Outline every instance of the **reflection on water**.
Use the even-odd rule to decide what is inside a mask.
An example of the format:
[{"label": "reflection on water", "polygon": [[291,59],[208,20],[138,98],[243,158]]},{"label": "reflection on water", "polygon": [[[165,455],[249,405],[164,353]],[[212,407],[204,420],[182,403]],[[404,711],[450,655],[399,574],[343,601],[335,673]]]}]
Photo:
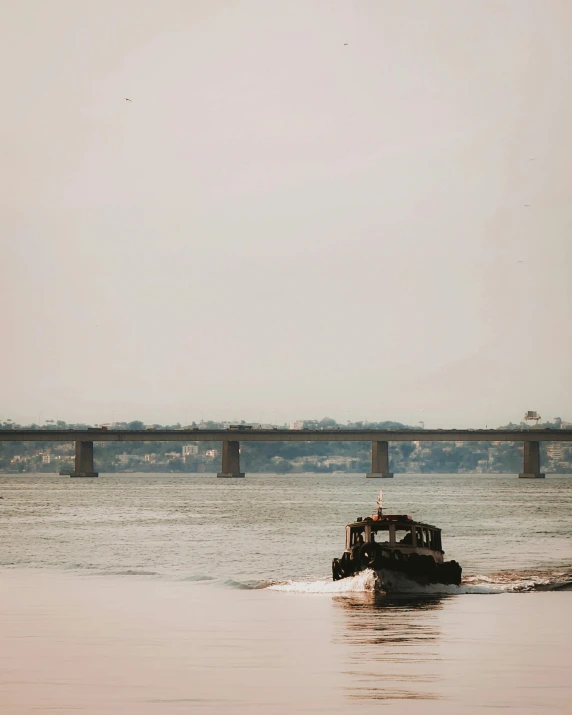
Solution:
[{"label": "reflection on water", "polygon": [[440,628],[439,613],[442,607],[443,598],[429,597],[402,598],[388,597],[381,593],[365,593],[335,598],[335,611],[340,616],[336,619],[334,641],[347,646],[347,661],[344,665],[344,673],[348,678],[347,695],[350,699],[369,700],[437,700],[443,696],[439,694]]}]

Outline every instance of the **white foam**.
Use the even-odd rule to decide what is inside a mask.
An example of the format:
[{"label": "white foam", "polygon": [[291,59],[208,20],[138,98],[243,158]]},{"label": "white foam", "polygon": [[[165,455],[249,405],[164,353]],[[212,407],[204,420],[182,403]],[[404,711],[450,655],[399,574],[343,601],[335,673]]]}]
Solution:
[{"label": "white foam", "polygon": [[275,584],[267,587],[272,590],[303,593],[320,593],[324,594],[362,592],[371,592],[377,590],[378,586],[378,580],[376,575],[373,570],[369,569],[356,574],[357,575],[336,581],[329,579],[323,579],[311,582],[305,581],[296,582],[290,581],[280,584]]},{"label": "white foam", "polygon": [[[493,594],[526,592],[533,591],[539,588],[544,589],[551,584],[566,583],[570,582],[570,572],[559,573],[560,578],[555,580],[554,575],[522,573],[513,572],[495,574],[491,576],[482,575],[468,576],[460,586],[439,584],[421,585],[402,574],[395,574],[390,583],[391,594],[426,596],[473,594]],[[267,586],[273,590],[300,593],[333,594],[384,591],[379,579],[373,570],[367,569],[354,576],[337,581],[326,578],[314,581],[293,581]],[[561,577],[566,576],[566,581]]]},{"label": "white foam", "polygon": [[[329,579],[322,579],[315,581],[294,581],[268,586],[270,590],[299,593],[334,594],[383,591],[380,581],[373,570],[367,569],[354,576],[336,581]],[[490,594],[501,593],[504,589],[481,584],[464,584],[460,586],[439,584],[421,585],[407,579],[401,579],[398,587],[393,593],[416,595],[449,595],[472,594]]]}]

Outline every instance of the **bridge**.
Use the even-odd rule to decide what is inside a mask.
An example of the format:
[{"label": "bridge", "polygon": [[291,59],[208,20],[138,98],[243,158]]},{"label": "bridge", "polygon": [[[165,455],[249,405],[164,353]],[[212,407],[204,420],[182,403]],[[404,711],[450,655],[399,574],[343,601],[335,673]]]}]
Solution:
[{"label": "bridge", "polygon": [[222,445],[222,465],[218,477],[236,478],[246,476],[240,470],[240,442],[288,442],[293,441],[314,442],[371,442],[371,470],[366,476],[370,478],[389,478],[394,476],[389,467],[389,442],[451,442],[455,441],[478,442],[523,442],[523,471],[519,474],[520,478],[544,478],[545,474],[540,471],[540,442],[572,442],[572,430],[531,428],[526,430],[481,430],[430,429],[372,430],[330,429],[317,430],[259,429],[240,427],[236,429],[212,430],[199,428],[170,430],[153,429],[139,430],[116,430],[103,428],[73,429],[44,429],[32,430],[18,429],[0,430],[0,441],[21,442],[75,442],[75,467],[71,477],[98,477],[94,465],[93,442],[143,442],[166,441],[175,442],[220,441]]}]

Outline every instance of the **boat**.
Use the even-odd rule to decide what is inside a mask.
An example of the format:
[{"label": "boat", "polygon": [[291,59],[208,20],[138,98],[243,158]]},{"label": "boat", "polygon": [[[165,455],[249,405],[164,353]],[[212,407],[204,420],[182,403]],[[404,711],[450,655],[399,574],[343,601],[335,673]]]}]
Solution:
[{"label": "boat", "polygon": [[456,560],[445,561],[440,529],[432,525],[416,521],[409,515],[383,513],[383,493],[380,489],[377,512],[347,525],[345,550],[341,558],[334,558],[332,564],[333,581],[349,577],[367,569],[373,570],[381,588],[387,592],[409,591],[417,585],[425,586],[431,584],[460,585],[462,569]]}]

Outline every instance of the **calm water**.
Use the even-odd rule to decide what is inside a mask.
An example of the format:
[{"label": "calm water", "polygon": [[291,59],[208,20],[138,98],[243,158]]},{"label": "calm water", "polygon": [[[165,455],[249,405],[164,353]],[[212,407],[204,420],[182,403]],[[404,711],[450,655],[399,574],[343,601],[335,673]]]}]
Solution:
[{"label": "calm water", "polygon": [[[383,481],[366,480],[362,475],[248,475],[245,480],[223,481],[207,475],[113,475],[85,481],[61,477],[0,475],[0,711],[11,715],[56,710],[86,713],[257,712],[341,712],[429,713],[516,712],[545,713],[572,712],[570,653],[572,590],[572,477],[523,482],[512,476],[405,476]],[[464,584],[442,596],[425,592],[393,600],[371,590],[367,574],[347,582],[330,582],[331,558],[342,553],[345,523],[372,512],[381,485],[388,512],[406,513],[443,528],[444,549],[464,566]]]}]

